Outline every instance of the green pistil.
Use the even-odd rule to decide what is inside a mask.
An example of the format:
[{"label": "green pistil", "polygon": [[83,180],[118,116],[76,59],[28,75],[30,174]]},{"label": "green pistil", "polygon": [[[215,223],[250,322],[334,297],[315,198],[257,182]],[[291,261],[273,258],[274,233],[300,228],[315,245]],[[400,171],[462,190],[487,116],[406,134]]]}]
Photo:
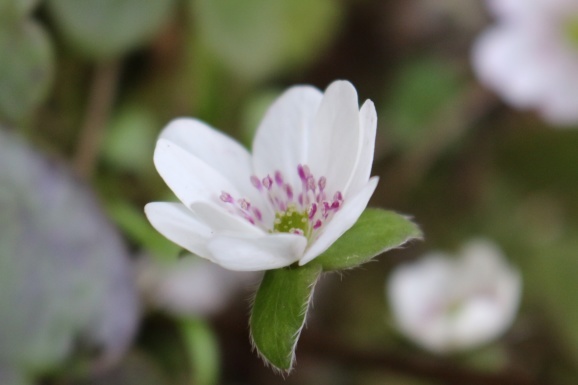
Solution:
[{"label": "green pistil", "polygon": [[568,21],[565,25],[565,34],[570,43],[575,47],[578,48],[578,17],[573,17],[572,19]]},{"label": "green pistil", "polygon": [[306,237],[309,232],[310,227],[308,217],[308,213],[305,211],[298,211],[294,206],[290,206],[285,212],[277,212],[275,216],[274,227],[273,231],[277,233],[293,233],[297,230],[301,230]]}]

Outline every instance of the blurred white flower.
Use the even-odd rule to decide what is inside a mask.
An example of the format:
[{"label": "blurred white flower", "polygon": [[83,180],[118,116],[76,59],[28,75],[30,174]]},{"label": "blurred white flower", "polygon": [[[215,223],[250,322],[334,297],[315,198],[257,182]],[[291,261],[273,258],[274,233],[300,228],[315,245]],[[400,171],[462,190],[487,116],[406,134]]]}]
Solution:
[{"label": "blurred white flower", "polygon": [[299,86],[291,88],[278,98],[268,110],[256,133],[252,155],[238,143],[202,122],[192,119],[179,119],[172,122],[163,130],[157,143],[154,159],[157,170],[182,203],[155,202],[147,205],[145,211],[151,224],[167,238],[193,253],[232,270],[254,271],[280,268],[294,263],[305,264],[323,252],[355,223],[365,208],[377,184],[377,177],[369,178],[372,165],[377,118],[373,103],[368,100],[359,108],[356,90],[348,81],[335,81],[323,93],[311,86]]},{"label": "blurred white flower", "polygon": [[391,275],[387,287],[390,302],[397,326],[408,337],[431,352],[444,353],[473,348],[496,338],[510,326],[516,316],[521,294],[521,279],[519,273],[507,264],[497,246],[486,240],[475,240],[465,245],[458,260],[441,253],[428,254],[415,263],[399,267]]},{"label": "blurred white flower", "polygon": [[189,315],[203,317],[211,316],[224,309],[233,298],[239,293],[240,289],[256,286],[260,274],[253,272],[236,272],[225,269],[201,258],[189,257],[176,260],[172,263],[159,263],[149,258],[142,257],[137,266],[139,288],[149,306],[177,315]]},{"label": "blurred white flower", "polygon": [[544,119],[553,124],[560,125],[578,124],[578,0],[488,0],[489,7],[495,16],[497,23],[480,35],[473,48],[473,64],[479,78],[488,86],[493,89],[514,107],[522,109],[537,109]]}]

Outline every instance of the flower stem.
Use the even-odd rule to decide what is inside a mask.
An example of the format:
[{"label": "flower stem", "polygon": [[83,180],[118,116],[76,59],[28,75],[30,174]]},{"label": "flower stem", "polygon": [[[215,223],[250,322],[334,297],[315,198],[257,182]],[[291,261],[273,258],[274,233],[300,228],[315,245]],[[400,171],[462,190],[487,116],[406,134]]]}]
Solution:
[{"label": "flower stem", "polygon": [[80,176],[86,179],[91,177],[96,167],[99,152],[104,135],[104,130],[108,121],[116,93],[117,84],[121,66],[121,62],[118,58],[110,61],[98,63],[95,68],[88,101],[84,121],[80,132],[74,160],[74,166]]}]

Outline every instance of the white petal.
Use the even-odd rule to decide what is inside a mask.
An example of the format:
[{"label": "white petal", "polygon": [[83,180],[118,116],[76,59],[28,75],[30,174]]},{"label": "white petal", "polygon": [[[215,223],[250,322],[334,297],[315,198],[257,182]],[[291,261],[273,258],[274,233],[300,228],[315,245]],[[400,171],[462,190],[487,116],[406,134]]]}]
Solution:
[{"label": "white petal", "polygon": [[181,118],[171,121],[165,128],[159,136],[179,146],[199,159],[221,174],[224,178],[231,182],[242,194],[244,198],[253,199],[256,192],[249,181],[252,173],[252,162],[250,153],[240,144],[226,135],[198,120],[189,118]]},{"label": "white petal", "polygon": [[230,236],[218,236],[212,239],[207,246],[212,254],[212,258],[215,262],[228,269],[242,271],[255,271],[266,270],[284,267],[290,265],[298,260],[302,255],[307,243],[305,237],[293,234],[282,233],[259,236],[236,237]]},{"label": "white petal", "polygon": [[359,128],[359,109],[356,89],[348,81],[335,81],[326,90],[312,129],[310,143],[308,151],[308,164],[315,177],[325,176],[327,181],[327,191],[343,191],[351,177],[357,158],[360,137]]},{"label": "white petal", "polygon": [[375,142],[377,123],[377,115],[374,104],[371,100],[367,100],[363,105],[360,111],[360,135],[358,155],[354,171],[348,185],[343,193],[345,197],[356,195],[367,183],[369,179],[373,162],[374,154]]},{"label": "white petal", "polygon": [[314,119],[322,99],[322,94],[318,89],[308,86],[298,86],[291,88],[282,94],[270,107],[259,126],[253,144],[253,164],[258,177],[263,178],[268,174],[272,174],[277,170],[283,172],[285,178],[294,186],[298,185],[297,165],[307,162],[306,158],[309,139],[308,138]]},{"label": "white petal", "polygon": [[329,248],[337,239],[353,226],[366,207],[378,183],[378,177],[372,177],[369,181],[359,193],[358,195],[345,202],[343,206],[325,226],[322,233],[319,237],[309,248],[303,257],[299,262],[301,266],[309,262]]},{"label": "white petal", "polygon": [[168,186],[183,203],[188,206],[197,201],[218,201],[220,194],[224,191],[232,195],[237,198],[241,195],[238,190],[226,179],[221,174],[201,160],[174,143],[162,138],[157,141],[154,156],[154,162],[157,170]]},{"label": "white petal", "polygon": [[569,14],[574,14],[578,9],[578,5],[575,0],[489,0],[488,4],[491,11],[499,18],[507,22],[515,22],[532,20],[536,20],[553,17],[560,17]]},{"label": "white petal", "polygon": [[206,202],[196,202],[191,204],[190,209],[195,217],[201,222],[210,228],[215,233],[239,234],[254,235],[261,235],[265,234],[263,230],[252,224],[247,220],[235,214],[230,213],[224,208],[217,204]]},{"label": "white petal", "polygon": [[548,68],[553,55],[553,47],[536,27],[519,29],[517,26],[501,25],[490,29],[480,35],[474,45],[473,54],[473,60],[474,68],[478,76],[485,84],[493,89],[509,103],[518,108],[534,107],[536,103],[542,96],[549,81],[548,76],[544,71]]},{"label": "white petal", "polygon": [[222,311],[225,307],[241,289],[247,288],[258,278],[258,274],[245,272],[234,272],[226,270],[214,263],[206,260],[194,257],[189,257],[176,260],[170,264],[160,264],[143,258],[138,265],[141,284],[146,289],[153,304],[176,315],[183,316],[196,316],[207,317]]},{"label": "white petal", "polygon": [[389,299],[398,328],[415,341],[433,351],[445,351],[448,343],[448,326],[444,314],[448,295],[452,294],[452,282],[456,269],[453,262],[446,254],[438,253],[430,253],[417,262],[400,266],[393,271],[387,285]]},{"label": "white petal", "polygon": [[145,205],[145,213],[148,219],[154,228],[169,240],[197,255],[209,259],[210,253],[206,247],[206,243],[212,235],[211,229],[207,226],[195,219],[190,211],[183,205],[179,203],[156,202]]},{"label": "white petal", "polygon": [[463,249],[461,258],[455,259],[440,253],[429,254],[416,263],[398,268],[393,273],[389,282],[389,294],[396,321],[400,329],[417,342],[430,350],[437,352],[446,352],[470,348],[495,338],[510,326],[515,317],[519,302],[520,288],[520,279],[518,273],[507,265],[499,250],[493,243],[483,240],[477,240],[468,243]]}]

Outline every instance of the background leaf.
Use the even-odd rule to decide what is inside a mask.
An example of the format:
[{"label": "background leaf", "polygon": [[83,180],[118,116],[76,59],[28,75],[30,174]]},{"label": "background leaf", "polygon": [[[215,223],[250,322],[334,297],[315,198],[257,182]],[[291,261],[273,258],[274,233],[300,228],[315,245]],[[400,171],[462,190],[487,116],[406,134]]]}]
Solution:
[{"label": "background leaf", "polygon": [[214,385],[219,383],[219,351],[216,337],[208,324],[199,319],[184,319],[180,322],[181,330],[185,337],[184,339],[189,355],[192,371],[192,376],[196,385]]},{"label": "background leaf", "polygon": [[91,57],[100,58],[107,58],[118,55],[143,43],[154,35],[167,19],[174,3],[174,0],[85,0],[81,1],[73,0],[47,0],[48,8],[53,19],[65,38],[79,51]]},{"label": "background leaf", "polygon": [[54,369],[77,347],[86,353],[98,351],[104,363],[113,360],[126,349],[135,331],[138,309],[132,272],[127,253],[118,235],[105,218],[92,196],[86,188],[66,174],[62,168],[48,162],[9,134],[0,130],[0,252],[0,366],[24,375],[36,375]]},{"label": "background leaf", "polygon": [[276,269],[267,271],[264,276],[255,298],[250,321],[252,340],[264,360],[280,370],[288,371],[292,369],[295,355],[295,348],[305,321],[306,315],[312,296],[315,284],[321,272],[319,265],[309,264],[301,267]]},{"label": "background leaf", "polygon": [[326,251],[312,262],[322,266],[324,271],[338,270],[352,268],[364,263],[376,256],[386,251],[400,246],[412,239],[421,238],[422,234],[418,226],[406,217],[391,211],[373,208],[367,208],[355,224]]},{"label": "background leaf", "polygon": [[27,117],[44,99],[50,88],[54,71],[53,54],[51,44],[43,28],[31,19],[17,23],[0,23],[0,83],[0,122],[13,124]]},{"label": "background leaf", "polygon": [[456,68],[449,63],[439,59],[430,57],[419,57],[409,62],[403,67],[388,93],[390,102],[385,107],[381,118],[388,122],[387,127],[396,144],[401,147],[411,147],[437,134],[429,131],[431,127],[431,123],[443,112],[443,108],[457,96],[460,89],[460,78]]},{"label": "background leaf", "polygon": [[[286,69],[312,59],[328,41],[336,27],[340,14],[338,3],[328,0],[320,0],[313,2],[305,0],[247,0],[240,2],[225,0],[193,0],[192,5],[192,17],[197,20],[201,40],[215,53],[230,70],[246,78],[255,79],[264,77],[279,69]],[[299,23],[299,28],[294,28],[296,19]]]},{"label": "background leaf", "polygon": [[29,14],[37,4],[38,4],[39,0],[0,0],[0,22],[5,23],[11,23],[18,22]]}]

